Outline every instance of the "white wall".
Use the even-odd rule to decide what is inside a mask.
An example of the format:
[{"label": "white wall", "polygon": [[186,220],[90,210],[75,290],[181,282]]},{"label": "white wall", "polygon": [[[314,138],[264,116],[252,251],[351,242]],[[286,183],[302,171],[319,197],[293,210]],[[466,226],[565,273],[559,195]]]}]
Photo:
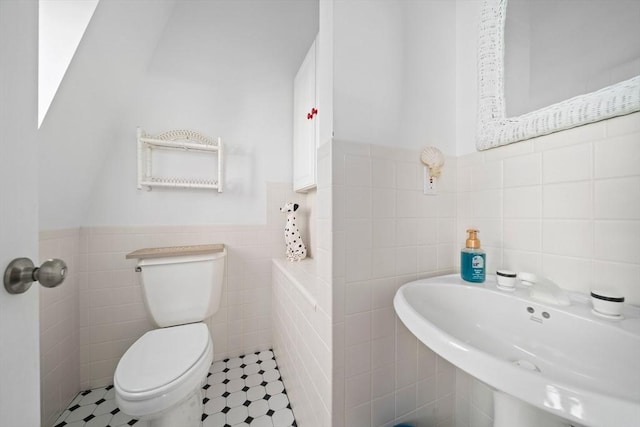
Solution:
[{"label": "white wall", "polygon": [[456,82],[454,72],[456,57],[456,2],[428,1],[397,2],[393,1],[358,1],[346,2],[336,1],[333,7],[334,51],[334,77],[333,108],[335,137],[347,141],[416,148],[434,145],[447,154],[456,154],[455,134],[456,107],[455,100]]},{"label": "white wall", "polygon": [[403,8],[403,41],[402,45],[404,66],[402,78],[402,109],[399,121],[401,141],[400,145],[404,147],[422,149],[427,146],[436,146],[447,155],[456,155],[456,74],[452,72],[456,66],[456,3],[445,1],[409,1],[400,3]]},{"label": "white wall", "polygon": [[457,251],[455,222],[456,160],[449,157],[440,182],[440,194],[435,197],[422,194],[422,169],[419,159],[419,150],[357,143],[347,143],[334,140],[331,145],[331,205],[333,328],[333,426],[389,426],[405,422],[418,426],[452,426],[454,419],[454,368],[417,340],[398,319],[393,308],[393,297],[399,286],[412,280],[451,272],[455,269]]},{"label": "white wall", "polygon": [[342,140],[393,145],[398,141],[402,96],[403,52],[401,47],[403,42],[402,23],[402,9],[400,2],[384,1],[335,1],[333,8],[334,50],[334,136]]},{"label": "white wall", "polygon": [[286,384],[298,425],[321,426],[332,425],[334,372],[332,319],[333,315],[332,248],[332,222],[330,177],[331,163],[331,142],[321,145],[318,151],[317,190],[313,197],[318,201],[313,214],[313,227],[318,237],[314,243],[314,260],[307,259],[299,263],[292,263],[285,260],[274,260],[272,270],[272,301],[273,319],[272,336],[274,349],[283,379]]},{"label": "white wall", "polygon": [[[256,1],[227,1],[203,2],[187,1],[177,5],[161,38],[127,116],[123,118],[110,143],[110,149],[93,191],[89,213],[85,221],[93,225],[122,224],[156,224],[265,223],[264,208],[266,201],[265,182],[291,182],[292,106],[292,79],[317,31],[318,23],[317,2],[307,1],[260,2]],[[221,136],[225,145],[225,160],[224,192],[155,189],[150,192],[137,190],[135,186],[136,172],[135,126],[141,126],[151,134],[173,129],[194,129],[214,137]]]},{"label": "white wall", "polygon": [[38,133],[39,150],[38,154],[39,186],[39,220],[41,229],[67,228],[84,225],[94,182],[100,177],[105,158],[111,153],[115,138],[122,130],[122,120],[129,115],[130,104],[136,93],[158,39],[171,12],[174,2],[170,0],[159,2],[148,0],[133,1],[103,0],[99,4],[45,118]]},{"label": "white wall", "polygon": [[317,68],[317,91],[318,103],[321,107],[321,111],[318,116],[318,120],[319,132],[318,133],[319,141],[318,145],[323,144],[328,141],[333,137],[334,119],[333,107],[334,103],[333,99],[334,87],[333,79],[334,45],[333,22],[333,1],[323,1],[319,1],[319,17],[318,56],[316,64]]},{"label": "white wall", "polygon": [[504,268],[516,271],[528,271],[551,278],[563,288],[588,294],[591,288],[612,287],[626,296],[626,302],[640,305],[640,262],[633,249],[640,232],[640,167],[637,162],[640,157],[640,112],[627,115],[502,147],[461,157],[458,163],[458,241],[463,242],[465,229],[474,226],[481,230],[480,238],[488,252],[488,271]]},{"label": "white wall", "polygon": [[456,152],[459,156],[477,151],[475,146],[477,126],[478,84],[477,68],[478,58],[478,34],[482,1],[478,0],[456,0],[456,66],[455,70],[456,78]]},{"label": "white wall", "polygon": [[74,228],[40,232],[40,263],[47,259],[56,258],[64,260],[68,267],[68,273],[63,284],[54,288],[39,287],[40,301],[40,351],[41,427],[51,427],[63,411],[80,390],[80,371],[79,282],[86,283],[86,257],[80,257],[80,229]]},{"label": "white wall", "polygon": [[[318,278],[317,264],[311,260],[293,263],[285,259],[278,259],[273,261],[272,272],[272,328],[273,350],[276,355],[279,368],[294,410],[297,424],[303,426],[331,426],[332,366],[331,283]],[[310,295],[311,300],[299,291],[303,289]]]},{"label": "white wall", "polygon": [[[320,148],[318,162],[317,218],[318,238],[315,260],[296,264],[277,262],[273,271],[273,331],[274,347],[298,422],[311,425],[354,426],[388,426],[401,422],[412,422],[419,426],[453,426],[455,369],[416,340],[395,316],[392,305],[393,294],[401,284],[417,278],[452,271],[455,265],[455,216],[456,160],[449,157],[439,197],[424,196],[421,191],[421,169],[418,150],[338,141],[334,140]],[[318,302],[316,311],[294,285],[296,281]]]},{"label": "white wall", "polygon": [[[173,2],[129,2],[108,0],[100,3],[41,130],[41,229],[83,225],[241,223],[264,223],[265,182],[290,182],[292,78],[318,29],[318,1],[181,1],[173,8]],[[221,194],[204,191],[157,190],[146,192],[136,190],[135,127],[140,126],[152,134],[178,128],[197,130],[214,137],[221,136],[226,145],[226,190]]]},{"label": "white wall", "polygon": [[434,145],[448,155],[463,154],[475,151],[477,88],[476,80],[478,24],[481,0],[431,1],[331,1],[321,2],[321,38],[320,103],[327,112],[325,100],[330,100],[330,119],[323,115],[321,122],[321,143],[333,136],[340,140],[415,148]]}]

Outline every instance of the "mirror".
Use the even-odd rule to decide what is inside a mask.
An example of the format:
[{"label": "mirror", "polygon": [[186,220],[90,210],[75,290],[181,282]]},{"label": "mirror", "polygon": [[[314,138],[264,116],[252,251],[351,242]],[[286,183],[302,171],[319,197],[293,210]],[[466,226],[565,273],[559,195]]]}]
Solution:
[{"label": "mirror", "polygon": [[[549,1],[511,0],[507,18],[507,0],[485,0],[482,9],[479,44],[479,107],[477,149],[483,150],[559,131],[640,110],[640,60],[637,23],[640,16],[640,3],[634,0],[598,1],[562,0],[563,6],[559,0]],[[583,9],[590,23],[574,20],[576,9]],[[630,35],[631,39],[614,39],[611,32]],[[560,31],[560,35],[554,35],[549,27],[553,22]],[[557,67],[563,63],[573,66],[579,63],[579,68],[569,69]],[[568,40],[568,34],[573,34],[585,44]],[[616,10],[622,10],[623,17],[615,17]],[[505,70],[505,52],[510,67]],[[579,69],[583,79],[577,79],[575,75]],[[569,83],[561,81],[563,76],[569,76]],[[612,23],[615,31],[604,29]],[[577,57],[568,57],[569,53],[582,54]],[[569,14],[571,21],[560,19]],[[546,95],[560,95],[560,100]],[[551,87],[556,83],[560,84],[560,89]],[[505,42],[505,25],[507,36],[511,38]],[[509,75],[515,79],[505,82]],[[511,62],[512,57],[521,61]],[[605,55],[610,62],[604,63]],[[616,57],[612,53],[623,54]],[[566,49],[558,51],[563,45]]]},{"label": "mirror", "polygon": [[505,51],[504,55],[505,81],[504,91],[507,117],[518,116],[581,94],[592,92],[640,74],[640,0],[509,0],[505,24]]}]

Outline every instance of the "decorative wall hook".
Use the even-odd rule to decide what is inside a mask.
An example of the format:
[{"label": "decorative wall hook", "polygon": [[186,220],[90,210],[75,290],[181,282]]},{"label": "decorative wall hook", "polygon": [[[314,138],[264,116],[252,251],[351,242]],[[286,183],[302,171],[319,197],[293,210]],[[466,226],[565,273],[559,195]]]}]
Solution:
[{"label": "decorative wall hook", "polygon": [[441,174],[441,169],[445,163],[445,159],[443,153],[437,148],[431,146],[424,149],[421,154],[421,159],[422,163],[426,165],[430,170],[430,177],[438,178]]},{"label": "decorative wall hook", "polygon": [[435,195],[436,193],[436,180],[440,177],[442,168],[445,163],[445,158],[442,152],[437,148],[432,146],[424,149],[421,154],[421,162],[425,165],[424,188],[424,194]]}]

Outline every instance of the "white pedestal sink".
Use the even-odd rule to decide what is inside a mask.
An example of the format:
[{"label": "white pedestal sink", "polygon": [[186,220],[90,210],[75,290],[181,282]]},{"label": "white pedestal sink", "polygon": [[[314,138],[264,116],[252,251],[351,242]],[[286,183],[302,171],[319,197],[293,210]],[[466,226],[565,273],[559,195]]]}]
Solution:
[{"label": "white pedestal sink", "polygon": [[512,292],[501,291],[496,287],[495,278],[490,276],[484,284],[473,284],[462,281],[457,274],[410,282],[401,287],[395,296],[394,305],[399,318],[418,339],[448,361],[494,388],[494,413],[495,427],[548,427],[578,425],[588,427],[640,427],[640,308],[626,305],[623,318],[615,321],[593,315],[588,295],[571,294],[571,306],[556,306],[539,302],[530,298],[528,289],[518,287]]}]

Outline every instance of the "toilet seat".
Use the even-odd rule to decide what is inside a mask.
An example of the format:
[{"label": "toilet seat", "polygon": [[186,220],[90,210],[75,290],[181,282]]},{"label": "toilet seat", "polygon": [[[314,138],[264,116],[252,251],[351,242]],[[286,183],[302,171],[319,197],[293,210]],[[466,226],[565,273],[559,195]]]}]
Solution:
[{"label": "toilet seat", "polygon": [[213,360],[213,345],[206,325],[202,323],[194,323],[149,331],[134,343],[122,357],[116,369],[114,380],[117,402],[121,409],[130,415],[141,416],[161,411],[176,403],[187,395],[190,390],[199,388]]}]

